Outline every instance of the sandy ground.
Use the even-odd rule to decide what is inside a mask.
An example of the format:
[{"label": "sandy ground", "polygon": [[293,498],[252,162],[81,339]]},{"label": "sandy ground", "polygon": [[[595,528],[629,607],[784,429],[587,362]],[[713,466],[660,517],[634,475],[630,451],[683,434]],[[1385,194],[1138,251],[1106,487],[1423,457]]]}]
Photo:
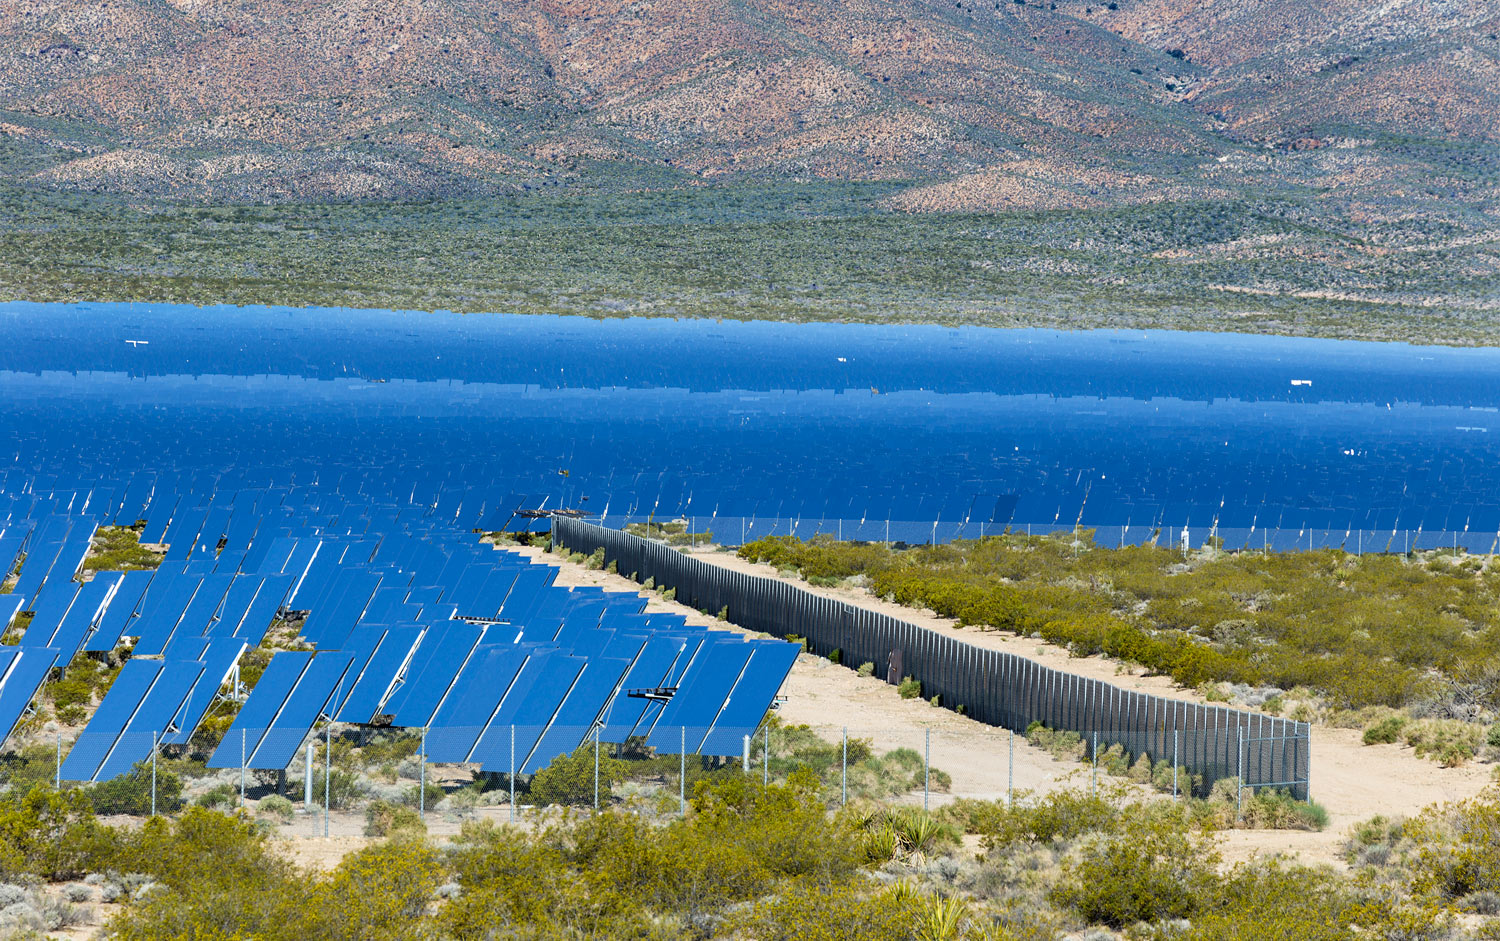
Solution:
[{"label": "sandy ground", "polygon": [[[780,716],[789,723],[810,725],[831,742],[844,735],[871,740],[879,753],[903,746],[930,754],[931,765],[952,776],[951,790],[926,795],[933,807],[959,797],[1002,799],[1009,793],[1091,785],[1087,765],[1060,762],[1007,732],[916,700],[902,700],[891,685],[806,653],[799,657],[781,692]],[[1375,815],[1411,815],[1435,803],[1472,796],[1492,781],[1490,766],[1478,763],[1445,770],[1400,745],[1363,746],[1357,731],[1313,727],[1311,794],[1329,810],[1330,826],[1322,832],[1236,831],[1224,835],[1222,845],[1227,861],[1285,852],[1307,861],[1340,864],[1340,845],[1351,825]],[[979,645],[1020,655],[1059,669],[1148,692],[1196,700],[1195,693],[1176,687],[1169,678],[1133,674],[1114,662],[1099,657],[1079,658],[1039,641],[957,626],[933,613],[888,604],[857,588],[817,588],[783,578],[813,592],[884,612]],[[333,813],[325,839],[321,814],[301,814],[280,830],[296,860],[319,869],[334,865],[345,853],[366,845],[363,814]],[[646,591],[624,577],[570,563],[534,548],[507,549],[559,568],[558,586],[589,585],[644,594],[650,611],[677,612],[694,624],[732,630],[734,626]],[[779,578],[771,567],[750,564],[726,552],[699,549],[694,557],[738,571]],[[456,834],[462,823],[456,817],[428,813],[429,831],[441,841]],[[509,820],[508,806],[478,807],[475,816]],[[920,789],[904,797],[917,804],[925,798]]]}]

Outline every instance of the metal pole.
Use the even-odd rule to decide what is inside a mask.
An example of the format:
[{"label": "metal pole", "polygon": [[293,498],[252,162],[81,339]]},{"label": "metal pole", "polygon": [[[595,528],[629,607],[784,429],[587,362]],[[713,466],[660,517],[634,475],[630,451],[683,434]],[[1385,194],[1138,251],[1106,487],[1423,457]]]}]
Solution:
[{"label": "metal pole", "polygon": [[421,731],[419,758],[419,819],[425,819],[425,742],[427,731],[425,726]]},{"label": "metal pole", "polygon": [[1173,742],[1173,757],[1172,792],[1174,799],[1178,796],[1179,741],[1180,735],[1180,730],[1174,729]]},{"label": "metal pole", "polygon": [[1236,735],[1239,740],[1237,744],[1236,765],[1236,823],[1241,819],[1242,811],[1243,773],[1244,745],[1242,736]]},{"label": "metal pole", "polygon": [[157,810],[157,737],[158,733],[153,730],[152,737],[151,776],[151,816],[155,817]]},{"label": "metal pole", "polygon": [[594,808],[596,812],[599,808],[599,797],[600,793],[599,782],[599,741],[598,730],[596,726],[595,732],[594,747],[594,776],[593,780],[594,788]]},{"label": "metal pole", "polygon": [[323,835],[326,839],[329,835],[329,818],[331,803],[331,729],[332,723],[331,718],[325,727],[325,785],[324,830]]},{"label": "metal pole", "polygon": [[925,741],[924,750],[924,792],[923,807],[925,813],[929,808],[930,776],[930,728],[924,730],[924,737]]},{"label": "metal pole", "polygon": [[304,810],[310,812],[313,807],[313,787],[315,752],[315,742],[309,741],[305,749],[304,802]]},{"label": "metal pole", "polygon": [[1097,764],[1098,748],[1098,732],[1093,733],[1093,746],[1091,758],[1091,796],[1095,795],[1097,791],[1098,762]]},{"label": "metal pole", "polygon": [[751,736],[747,734],[743,737],[742,748],[742,771],[745,775],[749,775],[750,767]]},{"label": "metal pole", "polygon": [[510,820],[514,823],[515,817],[515,727],[513,723],[510,728],[510,753],[509,776],[510,800],[509,804],[510,810]]},{"label": "metal pole", "polygon": [[680,813],[685,816],[686,805],[685,800],[685,760],[686,756],[685,741],[685,725],[680,727],[680,766],[679,785]]},{"label": "metal pole", "polygon": [[765,728],[763,752],[763,785],[768,786],[769,782],[770,737],[770,728],[768,724]]},{"label": "metal pole", "polygon": [[243,807],[245,802],[246,780],[246,736],[247,730],[242,727],[241,756],[240,795],[240,806]]},{"label": "metal pole", "polygon": [[1007,807],[1013,807],[1014,795],[1014,730],[1009,730],[1008,745],[1009,750],[1008,761],[1008,776]]},{"label": "metal pole", "polygon": [[842,733],[841,781],[841,806],[846,806],[848,801],[847,792],[847,766],[848,744],[847,728],[845,727]]},{"label": "metal pole", "polygon": [[62,758],[61,753],[61,736],[59,731],[56,737],[56,757],[55,780],[55,789],[60,790],[61,784],[61,778],[60,774]]}]

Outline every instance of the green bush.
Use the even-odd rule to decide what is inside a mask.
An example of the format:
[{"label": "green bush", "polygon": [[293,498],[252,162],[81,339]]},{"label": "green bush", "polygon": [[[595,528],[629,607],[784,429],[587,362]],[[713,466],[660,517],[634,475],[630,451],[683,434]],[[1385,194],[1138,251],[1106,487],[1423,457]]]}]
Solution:
[{"label": "green bush", "polygon": [[192,801],[193,805],[210,809],[225,809],[237,806],[239,802],[239,794],[238,789],[228,783],[221,783],[210,788]]},{"label": "green bush", "polygon": [[1074,912],[1085,921],[1121,928],[1168,919],[1191,919],[1218,888],[1214,869],[1220,857],[1202,837],[1191,832],[1184,823],[1167,815],[1141,815],[1128,831],[1100,837],[1064,865],[1063,877],[1050,893],[1054,902]]},{"label": "green bush", "polygon": [[1386,718],[1366,729],[1363,734],[1363,743],[1367,745],[1396,743],[1400,738],[1401,733],[1408,721],[1407,717],[1395,715]]},{"label": "green bush", "polygon": [[375,800],[368,804],[365,811],[366,821],[364,833],[368,837],[383,838],[396,835],[425,835],[426,827],[417,812],[410,807],[381,800]]},{"label": "green bush", "polygon": [[[153,774],[149,762],[139,762],[130,771],[111,780],[98,783],[80,790],[87,795],[96,813],[103,815],[147,815],[153,812]],[[154,807],[156,813],[173,813],[182,806],[182,781],[177,775],[159,767],[154,776]]]},{"label": "green bush", "polygon": [[329,807],[335,810],[351,808],[361,800],[363,795],[358,783],[358,776],[353,772],[336,767],[332,768],[325,781],[324,769],[315,765],[313,779],[313,797],[315,804],[323,804],[326,798]]},{"label": "green bush", "polygon": [[922,689],[922,685],[920,681],[911,677],[907,677],[902,680],[898,686],[898,694],[904,699],[921,698]]},{"label": "green bush", "polygon": [[[594,799],[595,765],[595,751],[592,743],[581,747],[571,754],[558,756],[546,767],[536,772],[530,783],[529,793],[533,801],[540,805],[592,805]],[[601,748],[598,761],[598,781],[600,801],[605,804],[610,800],[614,786],[625,779],[625,763],[610,756]]]},{"label": "green bush", "polygon": [[259,801],[256,809],[258,814],[283,822],[291,821],[295,813],[295,806],[289,798],[276,794],[270,794]]}]

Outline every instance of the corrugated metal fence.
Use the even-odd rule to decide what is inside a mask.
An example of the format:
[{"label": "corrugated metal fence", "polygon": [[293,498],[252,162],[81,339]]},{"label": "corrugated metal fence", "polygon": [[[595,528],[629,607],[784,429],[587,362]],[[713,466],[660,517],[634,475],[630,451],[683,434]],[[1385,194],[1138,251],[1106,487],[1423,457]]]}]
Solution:
[{"label": "corrugated metal fence", "polygon": [[909,676],[920,681],[923,695],[983,722],[1021,732],[1038,720],[1049,728],[1079,732],[1092,748],[1096,734],[1099,749],[1119,744],[1131,755],[1171,761],[1202,778],[1201,792],[1223,778],[1239,777],[1247,787],[1281,787],[1301,799],[1308,798],[1309,725],[1225,707],[1193,703],[1124,690],[1111,684],[1052,669],[1022,657],[977,647],[917,625],[808,592],[785,582],[738,573],[691,558],[665,545],[574,519],[553,518],[553,538],[569,550],[589,554],[601,547],[620,573],[675,589],[678,602],[714,613],[727,609],[727,618],[741,627],[774,635],[805,637],[811,651],[824,657],[838,649],[843,665],[874,664],[877,673],[893,683]]}]

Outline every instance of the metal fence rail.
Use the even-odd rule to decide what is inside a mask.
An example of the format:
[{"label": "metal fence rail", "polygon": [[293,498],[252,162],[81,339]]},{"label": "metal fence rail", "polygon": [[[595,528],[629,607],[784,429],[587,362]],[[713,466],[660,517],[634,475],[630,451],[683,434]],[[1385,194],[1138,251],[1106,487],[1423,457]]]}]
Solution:
[{"label": "metal fence rail", "polygon": [[640,581],[650,578],[661,588],[675,588],[677,600],[699,610],[726,611],[728,619],[741,627],[774,635],[805,637],[810,651],[825,657],[837,649],[844,665],[875,664],[876,673],[894,684],[907,676],[921,681],[923,695],[985,723],[1021,732],[1036,721],[1051,728],[1099,734],[1099,748],[1119,744],[1130,754],[1170,759],[1174,740],[1184,749],[1177,762],[1202,779],[1202,792],[1221,779],[1239,777],[1246,787],[1284,787],[1299,799],[1307,799],[1311,732],[1307,724],[1224,707],[1194,703],[1125,690],[1111,684],[1052,669],[1020,656],[977,647],[916,625],[806,591],[781,581],[738,573],[685,556],[669,546],[579,520],[555,517],[552,521],[554,539],[569,550],[589,554],[602,547],[619,572]]}]

